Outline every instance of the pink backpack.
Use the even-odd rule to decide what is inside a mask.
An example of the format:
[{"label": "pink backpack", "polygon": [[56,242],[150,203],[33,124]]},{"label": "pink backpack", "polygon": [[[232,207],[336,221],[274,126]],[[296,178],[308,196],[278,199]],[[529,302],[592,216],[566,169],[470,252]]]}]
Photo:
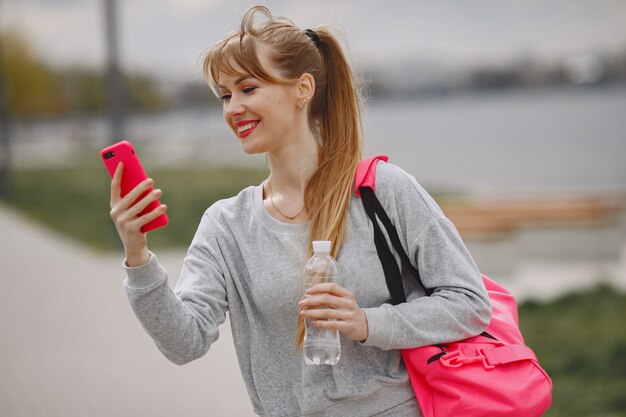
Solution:
[{"label": "pink backpack", "polygon": [[[492,306],[492,320],[483,334],[460,341],[402,350],[402,355],[418,402],[425,417],[539,417],[548,409],[552,400],[552,381],[544,370],[540,367],[533,351],[526,346],[518,326],[517,304],[512,294],[489,278],[482,275]],[[376,219],[382,222],[396,252],[400,257],[403,266],[410,270],[428,295],[433,292],[423,286],[417,267],[413,267],[400,242],[397,231],[374,193],[377,160],[388,161],[387,156],[376,156],[363,161],[358,166],[355,178],[355,190],[361,199],[374,227],[376,248],[384,270],[388,287],[395,305],[406,301],[399,268]]]}]

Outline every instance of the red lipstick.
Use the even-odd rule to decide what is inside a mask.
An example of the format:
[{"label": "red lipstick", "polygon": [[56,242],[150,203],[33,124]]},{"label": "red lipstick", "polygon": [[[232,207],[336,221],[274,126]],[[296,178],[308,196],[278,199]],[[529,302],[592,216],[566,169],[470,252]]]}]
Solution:
[{"label": "red lipstick", "polygon": [[237,129],[237,133],[240,138],[244,138],[251,134],[256,128],[260,122],[259,120],[243,120],[235,123]]}]

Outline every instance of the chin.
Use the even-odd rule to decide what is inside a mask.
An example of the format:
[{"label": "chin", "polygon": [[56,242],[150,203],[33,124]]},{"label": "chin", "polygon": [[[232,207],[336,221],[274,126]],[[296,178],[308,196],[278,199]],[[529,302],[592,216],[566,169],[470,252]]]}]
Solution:
[{"label": "chin", "polygon": [[245,154],[252,155],[261,154],[266,152],[266,150],[258,146],[254,146],[256,145],[251,143],[250,144],[242,143],[242,150]]}]

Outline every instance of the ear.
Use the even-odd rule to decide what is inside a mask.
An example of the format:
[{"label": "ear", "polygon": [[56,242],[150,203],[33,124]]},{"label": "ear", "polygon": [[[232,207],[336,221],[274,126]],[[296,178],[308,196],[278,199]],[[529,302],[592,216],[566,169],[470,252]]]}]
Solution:
[{"label": "ear", "polygon": [[298,106],[301,107],[299,103],[302,103],[302,107],[311,100],[315,92],[315,80],[313,76],[309,73],[304,73],[298,78],[296,86],[297,88],[297,94]]}]

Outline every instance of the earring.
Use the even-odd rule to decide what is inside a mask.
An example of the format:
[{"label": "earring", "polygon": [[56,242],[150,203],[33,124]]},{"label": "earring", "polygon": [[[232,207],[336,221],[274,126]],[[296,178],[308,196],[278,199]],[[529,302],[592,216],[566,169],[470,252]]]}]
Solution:
[{"label": "earring", "polygon": [[301,111],[304,107],[305,103],[306,103],[310,100],[310,96],[307,97],[298,101],[297,106]]}]

